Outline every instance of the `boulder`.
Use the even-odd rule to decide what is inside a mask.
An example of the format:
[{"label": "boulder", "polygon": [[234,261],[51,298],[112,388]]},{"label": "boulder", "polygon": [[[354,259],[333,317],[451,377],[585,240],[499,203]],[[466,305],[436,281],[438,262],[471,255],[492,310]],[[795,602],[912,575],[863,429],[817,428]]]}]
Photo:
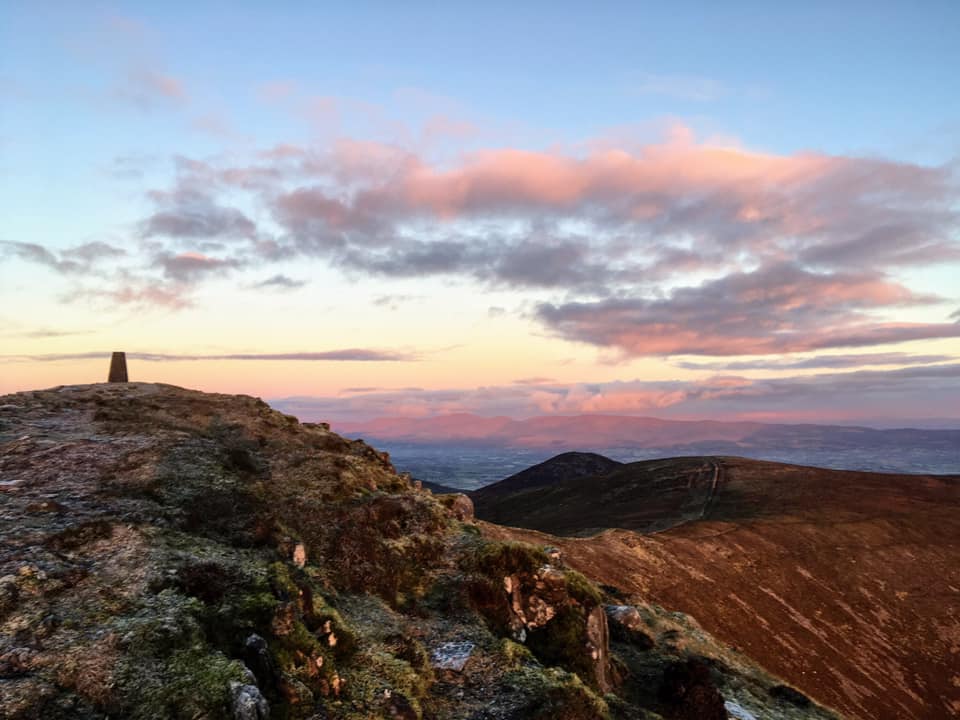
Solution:
[{"label": "boulder", "polygon": [[644,650],[651,649],[654,645],[654,641],[646,630],[646,626],[639,612],[635,607],[626,605],[605,605],[604,609],[609,623],[611,637],[616,641],[630,643]]},{"label": "boulder", "polygon": [[469,521],[474,519],[474,505],[471,499],[466,495],[462,493],[450,493],[452,494],[442,495],[438,497],[441,503],[446,507],[449,514],[452,518],[461,521]]}]

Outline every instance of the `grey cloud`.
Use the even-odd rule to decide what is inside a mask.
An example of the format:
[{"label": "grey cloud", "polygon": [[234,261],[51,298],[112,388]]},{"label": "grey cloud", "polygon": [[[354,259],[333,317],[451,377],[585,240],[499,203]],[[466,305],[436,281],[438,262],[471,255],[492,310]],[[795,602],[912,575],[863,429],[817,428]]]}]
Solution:
[{"label": "grey cloud", "polygon": [[59,273],[67,275],[88,273],[93,271],[95,266],[107,259],[120,257],[126,254],[124,250],[100,241],[91,242],[56,252],[36,243],[0,241],[0,256],[16,257],[22,260],[45,266]]},{"label": "grey cloud", "polygon": [[294,279],[282,274],[278,274],[252,285],[256,289],[296,289],[307,285],[306,281]]},{"label": "grey cloud", "polygon": [[731,419],[763,417],[781,422],[794,417],[831,420],[839,409],[862,413],[857,419],[900,417],[953,417],[960,421],[956,408],[960,406],[960,362],[893,370],[845,372],[762,380],[731,376],[692,381],[624,381],[570,384],[548,383],[428,390],[412,395],[404,390],[357,389],[358,393],[345,396],[285,398],[272,401],[274,405],[305,419],[321,419],[335,422],[364,421],[380,417],[395,417],[399,407],[418,417],[440,416],[453,413],[471,413],[487,417],[500,416],[520,418],[554,414],[618,414],[665,417]]},{"label": "grey cloud", "polygon": [[875,365],[918,365],[948,362],[956,359],[949,355],[921,355],[902,352],[851,354],[837,355],[824,355],[794,360],[768,360],[760,359],[747,361],[706,363],[702,362],[676,362],[672,364],[685,369],[721,371],[742,370],[771,370],[847,368]]},{"label": "grey cloud", "polygon": [[937,303],[939,298],[914,292],[882,276],[868,273],[813,273],[791,264],[779,264],[747,273],[736,273],[692,287],[677,288],[666,298],[630,297],[560,304],[541,303],[535,317],[563,338],[616,349],[628,355],[757,355],[898,342],[916,339],[960,336],[960,323],[884,324],[871,319],[866,312],[876,308],[903,307]]},{"label": "grey cloud", "polygon": [[101,241],[93,241],[66,250],[61,253],[63,257],[75,260],[88,265],[95,263],[103,259],[121,257],[127,254],[125,250],[116,247]]},{"label": "grey cloud", "polygon": [[146,238],[161,236],[180,239],[229,238],[254,239],[257,235],[257,225],[238,209],[218,204],[203,192],[181,188],[171,194],[156,193],[152,195],[161,207],[141,223],[141,235]]},{"label": "grey cloud", "polygon": [[143,178],[147,170],[155,166],[158,158],[152,155],[140,154],[134,155],[122,155],[115,157],[105,171],[114,177],[120,179],[138,179]]},{"label": "grey cloud", "polygon": [[406,294],[393,294],[391,295],[381,295],[374,298],[372,302],[375,306],[382,307],[386,307],[394,310],[403,304],[416,301],[421,300],[423,296]]},{"label": "grey cloud", "polygon": [[162,270],[165,277],[178,283],[187,284],[199,281],[211,275],[222,274],[241,266],[241,262],[235,259],[228,259],[210,257],[195,253],[187,253],[175,255],[168,253],[162,253],[154,258],[153,264]]},{"label": "grey cloud", "polygon": [[64,330],[45,328],[35,330],[9,333],[3,333],[9,337],[21,337],[35,339],[43,339],[65,337],[90,334],[93,331],[85,330]]},{"label": "grey cloud", "polygon": [[[350,348],[317,352],[197,354],[179,354],[130,352],[126,353],[129,359],[151,362],[199,361],[265,361],[350,362],[411,362],[419,360],[419,354],[407,352],[359,348]],[[5,361],[54,362],[73,360],[100,359],[111,357],[109,352],[74,353],[0,356]]]}]

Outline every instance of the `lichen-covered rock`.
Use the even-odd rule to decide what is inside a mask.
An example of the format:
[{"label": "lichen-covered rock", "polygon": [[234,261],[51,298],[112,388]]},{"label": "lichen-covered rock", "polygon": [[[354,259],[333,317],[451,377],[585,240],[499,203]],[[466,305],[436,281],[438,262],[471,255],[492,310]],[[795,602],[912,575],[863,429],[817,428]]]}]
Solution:
[{"label": "lichen-covered rock", "polygon": [[653,648],[654,642],[647,632],[647,628],[639,611],[634,606],[620,605],[606,605],[604,609],[608,618],[611,636],[615,640],[631,643],[645,649]]},{"label": "lichen-covered rock", "polygon": [[269,705],[255,684],[245,684],[234,681],[229,686],[231,701],[231,708],[233,720],[268,720],[270,716]]},{"label": "lichen-covered rock", "polygon": [[515,640],[527,644],[544,663],[561,665],[579,673],[584,680],[603,692],[610,692],[615,687],[615,677],[610,661],[607,622],[598,590],[580,574],[551,567],[544,551],[517,543],[490,543],[480,548],[470,567],[476,575],[473,586],[473,599],[476,605],[494,625],[508,631]]},{"label": "lichen-covered rock", "polygon": [[447,642],[439,645],[431,652],[431,665],[438,670],[450,670],[456,672],[462,672],[474,649],[475,644],[471,642]]}]

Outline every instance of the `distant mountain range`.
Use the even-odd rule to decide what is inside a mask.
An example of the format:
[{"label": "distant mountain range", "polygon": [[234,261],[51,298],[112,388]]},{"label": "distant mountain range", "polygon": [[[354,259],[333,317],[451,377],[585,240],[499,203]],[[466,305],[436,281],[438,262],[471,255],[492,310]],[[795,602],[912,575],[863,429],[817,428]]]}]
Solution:
[{"label": "distant mountain range", "polygon": [[486,417],[469,414],[452,414],[426,418],[381,418],[365,422],[337,424],[336,430],[345,434],[395,442],[420,443],[448,443],[560,450],[627,447],[636,448],[668,448],[696,450],[707,444],[713,453],[726,448],[732,454],[744,449],[785,448],[815,448],[819,450],[900,446],[957,453],[960,460],[960,429],[878,429],[865,427],[807,424],[768,424],[756,422],[681,421],[644,417],[607,415],[543,416],[520,420],[503,417]]}]

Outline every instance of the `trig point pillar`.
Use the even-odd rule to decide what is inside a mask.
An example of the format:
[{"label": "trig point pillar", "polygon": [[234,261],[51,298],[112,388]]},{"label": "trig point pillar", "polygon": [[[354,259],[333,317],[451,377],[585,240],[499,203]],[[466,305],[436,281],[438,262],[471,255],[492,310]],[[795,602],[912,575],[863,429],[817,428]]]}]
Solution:
[{"label": "trig point pillar", "polygon": [[116,351],[112,353],[108,382],[113,383],[124,383],[128,382],[128,377],[125,353]]}]

